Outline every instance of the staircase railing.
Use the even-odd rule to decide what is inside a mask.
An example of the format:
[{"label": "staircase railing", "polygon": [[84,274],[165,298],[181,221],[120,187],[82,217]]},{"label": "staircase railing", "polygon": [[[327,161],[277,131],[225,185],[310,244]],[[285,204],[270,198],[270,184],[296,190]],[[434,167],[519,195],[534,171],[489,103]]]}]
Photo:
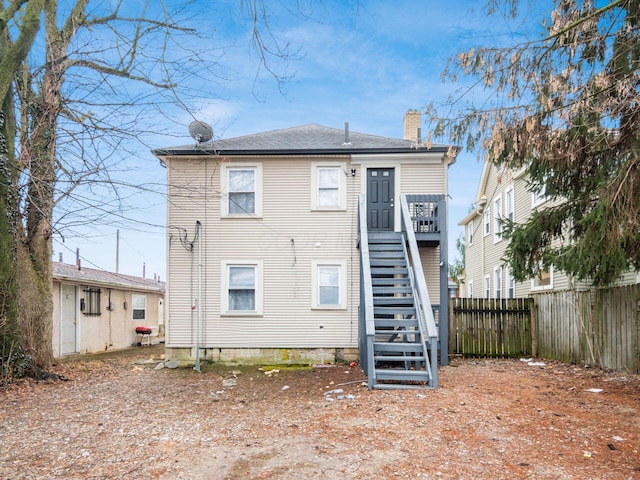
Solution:
[{"label": "staircase railing", "polygon": [[[419,295],[415,278],[415,274],[413,269],[409,264],[408,274],[410,281],[416,312],[416,320],[417,320],[420,333],[420,338],[425,358],[425,368],[432,379],[432,372],[430,366],[431,363],[430,356],[426,353],[429,352],[427,346],[426,338],[427,334],[427,327],[424,309],[421,301],[419,301]],[[402,234],[403,244],[403,250],[406,258],[409,258],[406,244],[407,244],[405,233]]]},{"label": "staircase railing", "polygon": [[428,350],[430,359],[431,375],[431,379],[430,386],[434,388],[438,386],[437,356],[438,352],[438,333],[432,309],[421,261],[413,224],[406,196],[401,194],[400,198],[401,206],[401,228],[403,233],[406,237],[408,247],[410,267],[412,271],[415,284],[414,292],[417,311],[420,309],[424,322],[420,328],[424,328],[424,336],[429,345]]},{"label": "staircase railing", "polygon": [[[360,194],[358,200],[359,243],[360,249],[360,297],[359,328],[360,336],[359,340],[360,362],[368,378],[368,388],[372,389],[375,383],[375,369],[373,357],[375,332],[373,293],[372,278],[370,266],[368,234],[367,226],[366,203],[366,195]],[[365,333],[364,338],[361,332]]]}]

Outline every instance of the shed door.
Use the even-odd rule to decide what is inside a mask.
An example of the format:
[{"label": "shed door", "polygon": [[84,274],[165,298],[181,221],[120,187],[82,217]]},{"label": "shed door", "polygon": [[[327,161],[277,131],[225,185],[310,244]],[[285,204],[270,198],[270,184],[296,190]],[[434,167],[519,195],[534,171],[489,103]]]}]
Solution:
[{"label": "shed door", "polygon": [[60,331],[61,337],[60,354],[63,355],[77,352],[76,345],[77,328],[76,313],[76,287],[72,285],[61,284],[61,294]]},{"label": "shed door", "polygon": [[367,169],[367,198],[368,220],[368,229],[371,231],[394,231],[394,168]]}]

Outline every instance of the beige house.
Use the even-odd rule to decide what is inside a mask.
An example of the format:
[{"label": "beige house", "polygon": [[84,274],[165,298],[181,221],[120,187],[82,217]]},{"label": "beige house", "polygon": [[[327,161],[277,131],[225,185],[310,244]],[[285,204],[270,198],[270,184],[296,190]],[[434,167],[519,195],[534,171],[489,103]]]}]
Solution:
[{"label": "beige house", "polygon": [[[571,288],[571,282],[565,273],[554,271],[553,266],[538,278],[522,282],[515,282],[508,267],[502,260],[508,244],[507,240],[503,238],[500,218],[504,217],[516,222],[525,222],[534,210],[547,208],[551,203],[546,196],[532,193],[528,186],[528,179],[524,169],[516,172],[485,161],[481,175],[473,210],[457,224],[465,227],[465,272],[461,287],[461,297],[490,298],[516,298],[525,297],[532,293],[567,290]],[[620,280],[619,285],[638,283],[638,278],[636,272],[630,272]],[[579,289],[590,288],[586,282],[577,282],[574,286]]]},{"label": "beige house", "polygon": [[[438,194],[442,208],[430,208],[431,222],[446,234],[447,169],[456,157],[446,145],[424,145],[419,139],[420,113],[409,111],[405,119],[405,139],[388,138],[353,132],[314,124],[185,146],[153,150],[167,170],[168,220],[168,315],[165,338],[167,358],[199,361],[200,356],[216,360],[299,363],[330,362],[357,357],[359,343],[359,308],[362,304],[361,285],[362,219],[371,231],[399,235],[403,229],[402,210],[406,194],[423,193]],[[417,241],[431,303],[436,315],[447,296],[446,239],[443,245],[438,237]]]},{"label": "beige house", "polygon": [[153,337],[161,336],[164,323],[164,303],[165,283],[157,280],[142,278],[54,262],[53,267],[53,353],[55,358],[80,353],[93,353],[135,346],[141,339],[135,332],[135,327],[144,326],[151,328]]}]

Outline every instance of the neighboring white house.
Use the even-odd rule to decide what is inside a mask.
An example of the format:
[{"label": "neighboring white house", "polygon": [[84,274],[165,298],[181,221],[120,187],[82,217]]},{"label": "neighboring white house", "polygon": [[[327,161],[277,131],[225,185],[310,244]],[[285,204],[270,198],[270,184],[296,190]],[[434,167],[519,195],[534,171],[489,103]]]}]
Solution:
[{"label": "neighboring white house", "polygon": [[[483,167],[473,210],[457,224],[465,227],[465,270],[461,285],[461,296],[479,298],[521,298],[537,292],[566,290],[570,288],[569,276],[561,272],[554,271],[553,267],[537,278],[521,282],[515,282],[508,266],[502,261],[509,242],[502,235],[500,219],[505,218],[520,223],[525,223],[533,210],[547,208],[550,203],[544,195],[532,193],[528,186],[528,180],[524,169],[516,172],[486,161]],[[630,272],[617,283],[621,285],[638,282],[636,273]],[[588,288],[587,282],[576,282],[577,289]]]},{"label": "neighboring white house", "polygon": [[57,262],[53,262],[53,342],[52,346],[54,358],[79,353],[93,353],[135,346],[139,339],[135,331],[135,327],[142,326],[151,328],[154,336],[162,333],[164,321],[164,303],[165,283],[155,280],[92,269]]},{"label": "neighboring white house", "polygon": [[[202,357],[226,361],[329,362],[357,355],[359,291],[358,196],[367,192],[370,229],[400,232],[400,195],[426,193],[446,195],[448,170],[456,155],[447,145],[426,145],[418,140],[419,112],[409,111],[405,119],[405,140],[348,131],[313,124],[216,141],[153,150],[167,170],[167,224],[168,228],[166,358],[189,360]],[[446,245],[423,245],[420,250],[431,302],[437,307],[446,293]],[[440,279],[443,268],[445,273],[443,294]]]}]

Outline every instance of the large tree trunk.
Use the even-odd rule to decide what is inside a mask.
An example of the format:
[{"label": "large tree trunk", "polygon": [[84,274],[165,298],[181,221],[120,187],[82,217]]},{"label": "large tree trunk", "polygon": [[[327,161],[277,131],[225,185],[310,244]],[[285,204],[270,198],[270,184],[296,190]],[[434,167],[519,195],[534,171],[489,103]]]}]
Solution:
[{"label": "large tree trunk", "polygon": [[61,92],[64,70],[59,63],[64,56],[65,42],[50,38],[47,57],[49,61],[49,65],[44,75],[40,91],[32,106],[32,122],[29,145],[23,144],[23,163],[30,171],[26,204],[26,221],[23,225],[22,235],[17,247],[17,273],[19,316],[24,345],[30,353],[38,366],[45,367],[50,365],[52,358],[52,322],[53,312],[52,289],[52,248],[51,239],[52,227],[51,223],[54,201],[56,140],[57,122],[61,107]]}]

